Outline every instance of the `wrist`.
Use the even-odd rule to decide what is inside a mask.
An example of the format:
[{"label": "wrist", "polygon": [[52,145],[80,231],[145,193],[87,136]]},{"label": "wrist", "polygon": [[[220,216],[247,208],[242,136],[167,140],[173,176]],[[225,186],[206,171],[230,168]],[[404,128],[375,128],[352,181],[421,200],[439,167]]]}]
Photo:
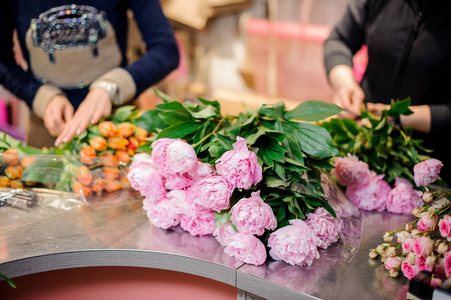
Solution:
[{"label": "wrist", "polygon": [[115,106],[121,105],[120,104],[120,100],[119,93],[120,93],[118,84],[111,80],[105,79],[101,79],[94,81],[89,88],[91,91],[95,89],[100,89],[107,92],[109,94],[111,103]]}]

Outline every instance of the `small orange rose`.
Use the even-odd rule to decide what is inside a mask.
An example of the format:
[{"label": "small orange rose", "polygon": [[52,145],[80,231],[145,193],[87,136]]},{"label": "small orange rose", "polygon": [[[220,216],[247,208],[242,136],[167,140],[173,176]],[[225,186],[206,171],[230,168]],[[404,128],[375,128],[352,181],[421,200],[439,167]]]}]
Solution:
[{"label": "small orange rose", "polygon": [[92,194],[92,189],[89,187],[84,185],[77,181],[76,180],[73,184],[72,189],[73,192],[77,194],[81,194],[85,197],[91,196]]},{"label": "small orange rose", "polygon": [[23,168],[25,168],[35,161],[36,158],[34,157],[26,157],[22,159],[20,163],[21,164]]},{"label": "small orange rose", "polygon": [[114,150],[125,150],[127,147],[129,143],[127,139],[120,137],[111,137],[109,138],[108,139],[108,147]]},{"label": "small orange rose", "polygon": [[22,177],[23,173],[23,167],[19,165],[9,165],[5,170],[5,174],[8,178],[13,179],[19,179]]},{"label": "small orange rose", "polygon": [[107,144],[106,140],[102,137],[101,136],[97,136],[89,141],[89,143],[94,149],[98,151],[102,151],[107,149]]},{"label": "small orange rose", "polygon": [[111,192],[113,192],[121,189],[122,187],[122,185],[120,181],[118,180],[105,180],[104,183],[103,187],[106,191]]},{"label": "small orange rose", "polygon": [[108,180],[113,180],[118,178],[120,174],[120,170],[116,167],[105,167],[102,169],[103,173],[103,177]]},{"label": "small orange rose", "polygon": [[10,183],[10,187],[16,189],[20,189],[24,187],[22,181],[15,179],[17,180],[11,180]]},{"label": "small orange rose", "polygon": [[113,153],[109,152],[104,152],[100,157],[102,164],[106,167],[113,167],[118,165],[118,163]]},{"label": "small orange rose", "polygon": [[127,151],[122,150],[118,150],[115,155],[115,159],[116,157],[117,161],[122,162],[126,164],[128,164],[130,161],[130,157]]},{"label": "small orange rose", "polygon": [[10,179],[6,176],[2,175],[1,177],[0,175],[0,187],[8,187],[10,182]]},{"label": "small orange rose", "polygon": [[122,122],[124,123],[120,123],[117,127],[117,130],[120,135],[125,138],[127,138],[133,135],[134,131],[136,126],[128,122]]},{"label": "small orange rose", "polygon": [[137,138],[140,143],[147,142],[147,141],[143,140],[149,136],[149,132],[142,128],[137,126],[135,130],[135,132],[134,136]]},{"label": "small orange rose", "polygon": [[120,180],[120,181],[122,185],[122,189],[127,189],[131,188],[131,184],[127,177],[123,176],[125,177],[121,177]]},{"label": "small orange rose", "polygon": [[104,181],[102,178],[98,177],[97,177],[93,179],[92,190],[98,196],[100,196],[102,194]]},{"label": "small orange rose", "polygon": [[93,179],[92,173],[91,172],[87,166],[83,165],[82,165],[77,168],[75,176],[76,178],[81,184],[86,185],[86,186],[91,184]]},{"label": "small orange rose", "polygon": [[100,123],[99,123],[98,127],[100,132],[102,136],[106,137],[110,137],[117,136],[118,134],[116,126],[112,122],[108,121],[104,121]]},{"label": "small orange rose", "polygon": [[11,148],[12,149],[8,149],[4,152],[3,157],[4,160],[7,165],[15,165],[19,163],[19,160],[18,153],[17,149]]},{"label": "small orange rose", "polygon": [[94,163],[96,155],[95,149],[91,146],[86,146],[81,150],[80,155],[82,157],[81,160],[84,164],[90,165]]}]

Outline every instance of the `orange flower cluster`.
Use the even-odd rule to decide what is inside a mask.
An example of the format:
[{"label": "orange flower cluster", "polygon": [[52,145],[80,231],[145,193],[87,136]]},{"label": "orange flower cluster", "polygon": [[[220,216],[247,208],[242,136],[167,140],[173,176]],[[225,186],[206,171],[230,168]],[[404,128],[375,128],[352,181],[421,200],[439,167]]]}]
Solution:
[{"label": "orange flower cluster", "polygon": [[[4,175],[0,175],[0,187],[23,188],[24,184],[21,180],[24,170],[24,169],[34,161],[34,157],[27,157],[20,160],[17,149],[12,148],[5,151],[3,157],[4,161],[7,166],[4,170]],[[29,182],[25,182],[26,185],[33,185],[33,183]]]}]

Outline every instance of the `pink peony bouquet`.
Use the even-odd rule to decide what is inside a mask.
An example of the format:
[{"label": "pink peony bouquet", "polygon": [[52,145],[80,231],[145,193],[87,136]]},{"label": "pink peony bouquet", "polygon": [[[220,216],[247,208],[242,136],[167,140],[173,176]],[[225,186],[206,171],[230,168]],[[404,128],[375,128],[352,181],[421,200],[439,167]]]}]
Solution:
[{"label": "pink peony bouquet", "polygon": [[[271,257],[276,260],[282,260],[293,265],[311,265],[314,259],[319,259],[318,248],[326,249],[339,238],[338,220],[322,207],[317,208],[315,212],[307,214],[306,220],[294,219],[289,221],[290,225],[278,228],[278,221],[271,206],[264,201],[255,186],[262,181],[262,170],[255,153],[249,150],[245,139],[238,136],[232,150],[227,151],[217,160],[215,167],[198,159],[193,148],[183,140],[163,138],[153,142],[151,155],[143,153],[136,155],[129,170],[128,177],[133,188],[139,191],[144,198],[143,207],[151,223],[158,228],[169,229],[179,225],[184,230],[195,236],[213,235],[221,245],[225,246],[226,253],[248,264],[261,265],[267,260],[267,249],[262,240],[265,233],[269,234],[267,245]],[[234,200],[234,191],[244,191],[250,189],[250,196]],[[216,221],[216,216],[226,212],[222,223]]]}]

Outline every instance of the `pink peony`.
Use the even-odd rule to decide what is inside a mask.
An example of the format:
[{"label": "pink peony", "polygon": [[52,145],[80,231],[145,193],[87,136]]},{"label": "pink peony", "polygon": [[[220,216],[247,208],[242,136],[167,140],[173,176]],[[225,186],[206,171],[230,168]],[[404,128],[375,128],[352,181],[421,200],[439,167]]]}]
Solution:
[{"label": "pink peony", "polygon": [[161,200],[152,204],[148,204],[144,206],[147,211],[147,215],[151,223],[158,228],[167,229],[174,226],[178,225],[180,222],[180,216],[177,212],[172,201],[166,197]]},{"label": "pink peony", "polygon": [[218,242],[223,246],[226,246],[230,241],[231,236],[237,233],[233,228],[231,225],[229,221],[216,228],[213,234]]},{"label": "pink peony", "polygon": [[354,203],[359,209],[371,211],[382,211],[386,209],[386,201],[391,189],[388,183],[382,179],[385,175],[376,175],[375,172],[371,172],[370,179],[366,185],[350,185],[347,187],[346,194],[352,203]]},{"label": "pink peony", "polygon": [[415,265],[417,266],[419,271],[427,271],[432,272],[433,266],[426,263],[427,262],[426,258],[421,256],[417,256],[416,259]]},{"label": "pink peony", "polygon": [[153,142],[151,146],[152,148],[151,156],[155,166],[158,170],[161,173],[165,175],[170,174],[174,174],[175,172],[168,166],[167,162],[168,158],[167,151],[168,147],[176,140],[167,138],[162,138]]},{"label": "pink peony", "polygon": [[450,215],[446,215],[440,220],[439,225],[439,227],[441,236],[445,238],[449,241],[451,241],[451,217]]},{"label": "pink peony", "polygon": [[311,213],[307,214],[306,224],[311,227],[318,237],[322,242],[319,246],[320,248],[327,249],[330,245],[338,240],[339,236],[338,224],[338,220],[333,217],[327,210],[322,207],[316,209],[315,213]]},{"label": "pink peony", "polygon": [[434,231],[437,226],[438,222],[438,218],[436,217],[432,218],[427,214],[424,215],[424,216],[419,219],[417,225],[417,229],[421,231],[422,232],[430,232]]},{"label": "pink peony", "polygon": [[167,147],[167,165],[173,172],[181,174],[190,171],[196,167],[198,161],[197,156],[194,150],[191,145],[189,145],[185,140],[178,139],[173,142]]},{"label": "pink peony", "polygon": [[417,239],[416,238],[414,245],[414,250],[415,254],[424,257],[426,257],[432,253],[434,245],[432,240],[428,237],[421,237]]},{"label": "pink peony", "polygon": [[413,252],[414,250],[415,239],[411,238],[406,238],[402,244],[403,250],[408,253]]},{"label": "pink peony", "polygon": [[213,234],[215,230],[215,215],[214,211],[205,208],[200,205],[196,204],[192,199],[194,194],[190,193],[186,198],[185,207],[181,207],[181,211],[182,213],[180,221],[180,226],[186,231],[195,236],[201,236]]},{"label": "pink peony", "polygon": [[387,209],[389,212],[401,214],[411,214],[412,210],[415,208],[422,206],[423,202],[421,198],[423,192],[413,189],[413,185],[408,181],[404,179],[398,177],[396,179],[394,188],[392,189],[387,198]]},{"label": "pink peony", "polygon": [[414,181],[417,186],[426,186],[436,181],[439,175],[440,170],[443,166],[442,162],[436,159],[429,159],[419,163],[414,166]]},{"label": "pink peony", "polygon": [[224,251],[227,254],[234,257],[243,262],[248,264],[252,264],[257,266],[263,264],[266,260],[267,256],[265,246],[259,239],[254,236],[250,234],[236,233],[230,237],[227,245]]},{"label": "pink peony", "polygon": [[193,169],[188,172],[188,176],[194,179],[200,179],[204,178],[208,176],[214,172],[214,168],[212,165],[198,161],[196,165]]},{"label": "pink peony", "polygon": [[401,267],[402,260],[401,258],[397,256],[398,257],[389,258],[385,263],[385,267],[387,270],[398,269]]},{"label": "pink peony", "polygon": [[260,191],[252,193],[250,198],[244,198],[238,201],[231,209],[231,220],[240,233],[262,235],[266,229],[273,230],[277,227],[277,220],[270,206],[263,201],[260,196]]},{"label": "pink peony", "polygon": [[365,162],[359,161],[357,157],[352,155],[348,154],[348,156],[343,158],[337,156],[334,163],[335,167],[331,172],[331,174],[336,176],[339,183],[345,186],[351,185],[360,186],[365,185],[369,182],[370,178],[370,173],[369,166]]},{"label": "pink peony", "polygon": [[194,181],[185,174],[168,174],[164,176],[164,185],[166,189],[171,190],[180,190],[185,189],[191,187],[194,183]]},{"label": "pink peony", "polygon": [[249,189],[254,183],[254,185],[258,183],[262,180],[262,168],[258,163],[256,154],[248,150],[245,138],[237,137],[237,141],[233,145],[233,149],[224,153],[216,162],[217,163],[216,168],[218,173],[223,176],[230,183],[235,187],[240,188]]},{"label": "pink peony", "polygon": [[193,189],[196,193],[196,197],[194,197],[194,201],[199,204],[209,209],[219,212],[224,209],[228,209],[230,205],[230,198],[234,189],[232,185],[225,180],[222,176],[215,175],[211,175],[205,178],[194,185]]},{"label": "pink peony", "polygon": [[151,163],[153,166],[153,161],[152,156],[146,153],[138,153],[133,156],[133,162],[142,162]]},{"label": "pink peony", "polygon": [[444,265],[446,276],[446,278],[449,278],[451,275],[451,253],[450,251],[446,253],[444,257]]},{"label": "pink peony", "polygon": [[294,219],[289,221],[291,225],[280,228],[271,234],[268,240],[268,247],[271,248],[270,253],[271,257],[276,260],[282,260],[289,264],[301,266],[306,265],[310,266],[315,258],[319,259],[319,253],[317,247],[322,244],[322,241],[317,237],[315,232],[303,221],[298,219]]},{"label": "pink peony", "polygon": [[166,190],[163,184],[163,180],[160,174],[152,164],[146,160],[134,160],[128,172],[127,177],[131,184],[132,188],[139,191],[141,195],[147,198],[151,201],[156,201],[165,196]]},{"label": "pink peony", "polygon": [[408,262],[407,261],[403,261],[401,267],[402,273],[403,271],[404,276],[410,280],[411,279],[419,272],[418,268],[414,265],[412,265]]}]

